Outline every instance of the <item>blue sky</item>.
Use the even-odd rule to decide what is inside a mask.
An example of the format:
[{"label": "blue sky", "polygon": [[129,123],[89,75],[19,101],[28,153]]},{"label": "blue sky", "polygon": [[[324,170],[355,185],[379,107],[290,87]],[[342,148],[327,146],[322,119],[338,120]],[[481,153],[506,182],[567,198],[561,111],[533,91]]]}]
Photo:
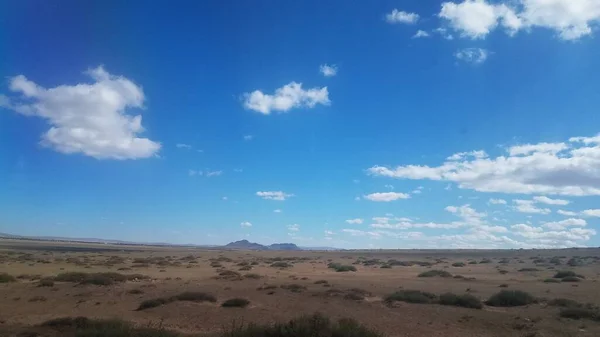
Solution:
[{"label": "blue sky", "polygon": [[600,218],[600,140],[598,127],[600,47],[600,0],[520,0],[510,1],[458,0],[454,2],[392,1],[363,2],[337,1],[205,1],[173,3],[138,1],[5,2],[0,7],[0,173],[0,231],[14,234],[95,237],[151,242],[222,244],[242,238],[261,243],[292,242],[305,246],[331,246],[343,248],[430,248],[463,247],[494,248],[600,246],[596,233]]}]

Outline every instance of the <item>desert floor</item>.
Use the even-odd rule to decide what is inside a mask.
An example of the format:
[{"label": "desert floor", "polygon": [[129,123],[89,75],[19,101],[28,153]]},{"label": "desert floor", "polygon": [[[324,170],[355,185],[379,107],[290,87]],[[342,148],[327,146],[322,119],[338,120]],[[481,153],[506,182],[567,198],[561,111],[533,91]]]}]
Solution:
[{"label": "desert floor", "polygon": [[[560,308],[548,304],[552,299],[565,298],[600,306],[600,288],[597,283],[600,273],[600,249],[475,251],[465,250],[403,250],[318,252],[314,251],[238,251],[42,242],[13,240],[0,240],[0,272],[14,276],[17,281],[0,283],[0,336],[16,336],[30,328],[50,319],[68,316],[84,316],[96,318],[120,318],[141,326],[159,326],[185,333],[213,334],[236,322],[265,323],[288,320],[302,314],[321,312],[334,319],[350,317],[389,336],[600,336],[600,322],[592,319],[577,320],[559,317]],[[539,299],[537,303],[514,307],[494,307],[485,305],[481,310],[436,304],[386,303],[383,298],[396,291],[413,289],[439,294],[450,292],[457,294],[469,293],[483,300],[502,290],[520,290],[530,293]],[[108,285],[83,284],[57,281],[51,286],[40,286],[40,279],[68,272],[141,274],[150,278],[137,278]],[[169,298],[185,291],[198,291],[214,295],[218,302],[173,301],[157,307],[136,311],[142,301],[155,298]],[[571,270],[585,277],[579,282],[542,282],[561,270]],[[246,308],[226,308],[219,305],[225,300],[240,297],[251,302]],[[430,270],[448,271],[454,277],[417,277],[421,273]],[[327,266],[331,262],[357,267],[357,271],[337,272]],[[408,266],[394,265],[390,268],[380,268],[390,260],[402,261]],[[363,296],[348,298],[352,288],[364,290]],[[285,262],[291,266],[283,268],[272,266],[273,262]],[[407,261],[416,261],[429,266],[411,265]],[[219,276],[224,271],[235,271],[231,275]],[[451,266],[457,262],[464,262],[462,267]],[[577,263],[567,264],[572,257]]]}]

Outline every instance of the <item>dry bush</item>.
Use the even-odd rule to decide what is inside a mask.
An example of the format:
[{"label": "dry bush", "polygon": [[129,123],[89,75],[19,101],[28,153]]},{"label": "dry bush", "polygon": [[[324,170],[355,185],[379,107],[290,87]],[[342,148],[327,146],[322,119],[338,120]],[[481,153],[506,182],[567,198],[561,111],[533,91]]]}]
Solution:
[{"label": "dry bush", "polygon": [[451,265],[454,267],[464,267],[466,264],[463,262],[456,262]]},{"label": "dry bush", "polygon": [[600,312],[597,310],[589,308],[576,307],[567,308],[561,309],[560,314],[561,317],[573,319],[589,319],[597,321],[600,321]]},{"label": "dry bush", "polygon": [[446,271],[440,270],[430,270],[419,274],[418,277],[452,277],[452,274]]},{"label": "dry bush", "polygon": [[517,271],[522,272],[536,272],[540,270],[536,268],[535,268],[522,268]]},{"label": "dry bush", "polygon": [[298,293],[299,292],[303,292],[301,291],[306,290],[306,287],[302,285],[298,284],[287,284],[279,286],[283,289],[289,290],[289,291]]},{"label": "dry bush", "polygon": [[427,292],[415,290],[401,290],[396,292],[385,297],[384,301],[389,305],[395,303],[393,302],[399,301],[411,303],[433,303],[436,298],[436,295]]},{"label": "dry bush", "polygon": [[439,303],[443,305],[449,305],[463,307],[468,308],[481,309],[483,306],[480,300],[476,297],[472,295],[468,294],[458,295],[451,293],[446,293],[441,295],[440,294]]},{"label": "dry bush", "polygon": [[249,305],[250,303],[250,301],[246,299],[242,298],[232,298],[223,302],[221,306],[224,307],[239,307],[243,308]]},{"label": "dry bush", "polygon": [[503,307],[508,307],[521,306],[531,304],[537,302],[536,298],[532,295],[528,293],[522,291],[516,290],[503,290],[491,296],[485,303],[490,306]]},{"label": "dry bush", "polygon": [[254,273],[248,273],[244,275],[244,278],[251,279],[258,279],[262,278],[262,276],[258,274]]},{"label": "dry bush", "polygon": [[561,280],[553,278],[548,278],[543,280],[544,283],[560,283],[561,281]]},{"label": "dry bush", "polygon": [[40,280],[37,285],[39,287],[52,287],[54,286],[54,282],[53,278],[47,277]]},{"label": "dry bush", "polygon": [[4,283],[15,282],[16,280],[16,278],[11,275],[10,275],[6,273],[0,273],[0,283]]}]

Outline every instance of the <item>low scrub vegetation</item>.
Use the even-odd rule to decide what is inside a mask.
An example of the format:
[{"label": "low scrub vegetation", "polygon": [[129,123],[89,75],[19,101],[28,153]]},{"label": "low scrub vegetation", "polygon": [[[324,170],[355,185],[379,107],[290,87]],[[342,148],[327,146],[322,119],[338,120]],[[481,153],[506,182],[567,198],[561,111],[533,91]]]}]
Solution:
[{"label": "low scrub vegetation", "polygon": [[0,273],[0,283],[4,283],[15,282],[16,280],[16,278],[11,275],[10,275],[6,273]]},{"label": "low scrub vegetation", "polygon": [[570,307],[568,308],[561,309],[560,314],[561,317],[572,319],[588,319],[598,321],[600,321],[600,312],[596,309],[580,307]]},{"label": "low scrub vegetation", "polygon": [[526,292],[521,291],[517,290],[503,290],[491,296],[485,303],[490,306],[501,307],[508,307],[521,306],[531,304],[536,302],[536,298],[532,295]]},{"label": "low scrub vegetation", "polygon": [[54,282],[52,278],[44,278],[40,280],[37,285],[39,287],[52,287],[54,286]]},{"label": "low scrub vegetation", "polygon": [[280,261],[276,261],[278,262],[274,262],[269,266],[276,268],[287,268],[292,267],[292,264],[286,262]]},{"label": "low scrub vegetation", "polygon": [[181,337],[180,334],[159,328],[143,327],[135,327],[131,324],[120,320],[95,320],[84,317],[66,317],[51,320],[41,324],[44,327],[55,329],[60,332],[60,336],[71,337],[103,337],[107,336],[116,337]]},{"label": "low scrub vegetation", "polygon": [[569,276],[561,279],[561,282],[581,282],[582,280],[582,279],[576,276]]},{"label": "low scrub vegetation", "polygon": [[105,285],[110,285],[119,282],[124,282],[129,280],[144,279],[148,279],[149,277],[144,275],[138,274],[129,274],[127,275],[114,272],[93,273],[75,272],[68,272],[64,273],[61,273],[52,279],[58,282],[68,282],[84,284]]},{"label": "low scrub vegetation", "polygon": [[452,277],[452,274],[446,271],[442,270],[430,270],[419,274],[418,277]]},{"label": "low scrub vegetation", "polygon": [[573,271],[559,271],[552,277],[557,278],[562,278],[560,279],[567,277],[574,277],[579,276]]},{"label": "low scrub vegetation", "polygon": [[306,287],[299,284],[287,284],[285,285],[284,285],[279,286],[283,289],[289,290],[289,291],[298,293],[299,292],[303,292],[301,291],[306,290]]},{"label": "low scrub vegetation", "polygon": [[262,276],[258,274],[254,273],[248,273],[244,275],[244,278],[249,279],[258,279],[262,278]]},{"label": "low scrub vegetation", "polygon": [[351,271],[356,272],[357,270],[355,266],[351,265],[343,265],[339,263],[329,263],[328,266],[328,268],[335,270],[337,272],[346,272]]},{"label": "low scrub vegetation", "polygon": [[439,296],[439,304],[456,306],[468,308],[481,309],[483,306],[480,300],[476,297],[472,295],[468,294],[458,295],[451,293],[446,293]]},{"label": "low scrub vegetation", "polygon": [[553,278],[548,278],[543,280],[544,283],[560,283],[561,281],[561,280]]},{"label": "low scrub vegetation", "polygon": [[139,311],[146,309],[160,306],[169,303],[177,301],[205,302],[209,302],[214,303],[217,301],[216,297],[210,294],[201,292],[186,292],[167,298],[158,298],[146,300],[140,303],[139,307],[136,309]]},{"label": "low scrub vegetation", "polygon": [[221,306],[224,307],[239,307],[243,308],[249,305],[250,303],[250,301],[246,299],[242,298],[232,298],[223,302]]},{"label": "low scrub vegetation", "polygon": [[517,271],[522,272],[536,272],[540,270],[536,268],[535,268],[522,268]]},{"label": "low scrub vegetation", "polygon": [[456,262],[451,265],[454,267],[464,267],[466,264],[463,262]]},{"label": "low scrub vegetation", "polygon": [[422,291],[414,290],[400,290],[390,295],[386,296],[384,300],[388,305],[392,304],[397,301],[412,303],[433,303],[437,296],[434,294]]}]

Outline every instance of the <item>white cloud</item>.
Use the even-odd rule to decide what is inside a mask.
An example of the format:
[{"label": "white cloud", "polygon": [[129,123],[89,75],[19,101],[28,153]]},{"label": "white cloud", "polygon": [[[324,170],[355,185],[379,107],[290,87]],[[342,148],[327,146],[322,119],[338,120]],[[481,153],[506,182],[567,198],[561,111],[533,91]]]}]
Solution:
[{"label": "white cloud", "polygon": [[595,217],[600,217],[600,209],[590,209],[582,211],[582,214],[586,216]]},{"label": "white cloud", "polygon": [[360,218],[356,218],[354,219],[350,219],[346,220],[346,223],[351,224],[361,224],[365,221],[364,220]]},{"label": "white cloud", "polygon": [[332,65],[322,64],[324,65],[320,65],[319,69],[321,74],[326,77],[331,77],[336,76],[338,71],[338,67],[336,65]]},{"label": "white cloud", "polygon": [[283,201],[290,197],[294,197],[294,194],[288,194],[281,191],[259,191],[255,193],[257,194],[256,195],[266,200],[272,200]]},{"label": "white cloud", "polygon": [[473,38],[483,38],[500,24],[512,32],[517,31],[522,25],[521,20],[515,15],[514,11],[503,4],[499,5],[492,5],[483,0],[466,0],[461,3],[446,2],[442,4],[441,10],[438,15],[442,18],[448,20],[450,26],[455,30],[461,33],[461,36]]},{"label": "white cloud", "polygon": [[222,175],[223,172],[220,170],[218,171],[206,171],[205,174],[206,177],[218,176]]},{"label": "white cloud", "polygon": [[457,51],[454,55],[458,60],[468,63],[475,64],[480,64],[486,61],[489,55],[489,51],[481,48],[466,48]]},{"label": "white cloud", "polygon": [[386,21],[393,24],[397,23],[412,24],[416,23],[419,19],[419,15],[415,13],[411,13],[403,11],[400,11],[396,9],[393,9],[391,13],[386,14]]},{"label": "white cloud", "polygon": [[499,205],[500,204],[505,205],[507,204],[506,200],[502,199],[498,199],[490,198],[489,200],[489,204]]},{"label": "white cloud", "polygon": [[277,213],[282,213],[282,210],[280,209],[276,209],[272,212]]},{"label": "white cloud", "polygon": [[328,89],[327,87],[315,88],[304,90],[301,83],[292,82],[282,87],[277,89],[273,95],[265,94],[259,90],[244,94],[244,108],[252,110],[268,115],[273,111],[286,112],[293,108],[314,108],[317,104],[326,105],[330,104]]},{"label": "white cloud", "polygon": [[40,86],[21,75],[11,78],[9,89],[22,95],[22,100],[16,99],[12,101],[5,96],[0,102],[0,106],[10,109],[27,116],[36,116],[46,119],[51,128],[41,136],[41,144],[62,153],[68,154],[79,153],[99,159],[138,159],[156,156],[162,145],[147,138],[139,138],[138,135],[144,131],[141,115],[131,115],[127,113],[129,108],[142,108],[145,97],[141,88],[125,77],[112,75],[105,71],[102,66],[85,72],[94,80],[92,84],[62,85],[48,89]]},{"label": "white cloud", "polygon": [[542,203],[550,205],[567,205],[571,202],[570,201],[561,199],[552,199],[545,196],[537,196],[533,197],[533,200],[538,203]]},{"label": "white cloud", "polygon": [[381,237],[381,234],[379,232],[375,231],[365,231],[353,229],[342,229],[342,232],[347,233],[353,236],[369,236],[372,238],[377,238]]},{"label": "white cloud", "polygon": [[356,201],[360,201],[361,200],[359,196],[357,196],[353,199]]},{"label": "white cloud", "polygon": [[241,223],[240,222],[240,226],[245,228],[252,227],[252,224],[250,222],[246,221],[245,221]]},{"label": "white cloud", "polygon": [[530,200],[524,200],[517,199],[512,201],[517,205],[513,207],[517,211],[522,213],[543,214],[547,214],[551,213],[551,210],[547,208],[539,208],[534,205],[534,201]]},{"label": "white cloud", "polygon": [[335,232],[329,230],[325,230],[324,232],[326,236],[327,235],[328,236],[335,235]]},{"label": "white cloud", "polygon": [[200,176],[204,173],[201,171],[191,169],[188,170],[188,175],[193,177],[194,176],[198,175]]},{"label": "white cloud", "polygon": [[449,31],[445,28],[441,28],[441,27],[433,30],[434,33],[437,33],[441,35],[444,39],[449,40],[453,40],[454,38],[454,36],[448,32]]},{"label": "white cloud", "polygon": [[182,143],[180,143],[176,144],[177,149],[178,148],[187,149],[191,149],[192,147],[191,145]]},{"label": "white cloud", "polygon": [[400,199],[406,199],[411,198],[409,194],[393,192],[382,192],[378,193],[374,193],[370,194],[364,196],[364,198],[372,201],[381,202],[387,202],[394,201]]},{"label": "white cloud", "polygon": [[288,225],[287,228],[289,231],[296,232],[300,230],[300,225],[296,224],[291,224],[293,225]]},{"label": "white cloud", "polygon": [[547,222],[542,225],[544,227],[553,230],[563,230],[568,227],[571,226],[586,226],[587,222],[583,219],[582,219],[571,218],[563,220],[554,222]]},{"label": "white cloud", "polygon": [[439,16],[444,19],[448,20],[449,25],[455,30],[460,32],[462,36],[472,38],[483,38],[500,25],[511,35],[522,29],[544,28],[556,31],[561,39],[568,40],[578,39],[592,33],[592,26],[600,22],[600,3],[596,0],[524,0],[504,1],[510,4],[512,8],[504,4],[492,4],[484,0],[466,0],[460,3],[447,2],[443,3]]},{"label": "white cloud", "polygon": [[470,157],[478,159],[489,157],[485,151],[481,150],[476,150],[478,151],[462,152],[456,153],[448,157],[447,156],[447,160],[453,161],[462,160]]},{"label": "white cloud", "polygon": [[557,213],[565,216],[576,216],[577,214],[576,212],[564,210],[558,210]]},{"label": "white cloud", "polygon": [[535,151],[531,152],[526,155],[510,156],[499,156],[495,158],[468,158],[458,161],[447,161],[439,166],[404,165],[393,168],[378,166],[371,167],[366,171],[372,175],[403,179],[447,181],[457,183],[460,188],[487,192],[558,195],[573,196],[600,195],[600,141],[593,137],[572,137],[568,149],[556,153]]},{"label": "white cloud", "polygon": [[519,145],[513,146],[509,148],[509,155],[512,156],[524,155],[528,155],[535,152],[548,153],[554,154],[564,150],[568,148],[567,144],[563,143],[549,143],[543,142],[536,144],[529,144]]},{"label": "white cloud", "polygon": [[412,38],[425,38],[430,36],[430,34],[425,31],[421,30],[418,30],[413,36]]},{"label": "white cloud", "polygon": [[253,140],[254,136],[252,135],[244,135],[243,138],[244,141],[249,141]]}]

